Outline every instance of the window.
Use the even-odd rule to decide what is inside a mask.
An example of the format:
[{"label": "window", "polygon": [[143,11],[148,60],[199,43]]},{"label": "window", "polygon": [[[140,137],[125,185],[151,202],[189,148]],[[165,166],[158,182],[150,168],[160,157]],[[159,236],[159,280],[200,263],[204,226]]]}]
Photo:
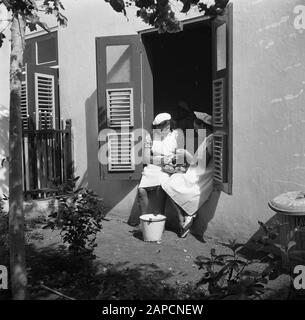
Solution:
[{"label": "window", "polygon": [[23,76],[22,90],[21,109],[23,128],[24,130],[29,129],[43,130],[59,128],[60,125],[58,84],[59,68],[53,68],[58,66],[57,49],[57,31],[50,34],[46,34],[35,37],[27,38],[24,56],[24,60],[26,67]]},{"label": "window", "polygon": [[53,36],[46,39],[37,40],[36,43],[36,64],[39,65],[48,63],[52,63],[56,62],[57,58],[57,52],[56,47],[57,49],[56,41],[57,43],[57,38]]},{"label": "window", "polygon": [[41,35],[34,37],[26,38],[26,43],[24,55],[24,62],[28,64],[38,65],[53,66],[58,66],[58,40],[57,31]]}]

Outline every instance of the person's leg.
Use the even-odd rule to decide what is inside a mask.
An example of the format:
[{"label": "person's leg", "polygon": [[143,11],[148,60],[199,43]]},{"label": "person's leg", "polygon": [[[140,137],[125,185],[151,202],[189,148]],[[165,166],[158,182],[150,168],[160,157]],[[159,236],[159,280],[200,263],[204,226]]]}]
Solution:
[{"label": "person's leg", "polygon": [[156,194],[158,199],[159,207],[158,205],[160,212],[158,213],[163,214],[165,213],[165,208],[166,204],[167,196],[166,192],[163,190],[161,186],[158,186],[157,189],[157,194]]},{"label": "person's leg", "polygon": [[178,205],[171,199],[171,201],[178,215],[179,220],[180,232],[179,236],[184,238],[185,237],[186,237],[192,224],[193,220],[196,216],[197,215],[189,215]]},{"label": "person's leg", "polygon": [[183,213],[181,208],[171,199],[171,203],[172,203],[174,208],[175,208],[176,213],[178,214],[179,224],[180,228],[183,227],[184,223],[185,217]]},{"label": "person's leg", "polygon": [[139,188],[138,191],[138,202],[140,210],[142,215],[145,214],[147,214],[147,212],[149,204],[148,194],[146,189],[144,188]]}]

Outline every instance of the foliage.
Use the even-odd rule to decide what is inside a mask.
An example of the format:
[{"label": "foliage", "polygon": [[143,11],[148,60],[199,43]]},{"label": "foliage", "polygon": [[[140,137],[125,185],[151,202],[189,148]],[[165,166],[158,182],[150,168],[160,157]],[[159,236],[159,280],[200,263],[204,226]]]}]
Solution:
[{"label": "foliage", "polygon": [[0,196],[0,247],[7,247],[8,241],[8,215],[4,210],[4,201],[6,198],[5,196],[4,199]]},{"label": "foliage", "polygon": [[[136,15],[146,23],[158,29],[160,33],[167,32],[177,32],[183,30],[180,21],[176,18],[174,10],[172,8],[174,1],[178,3],[182,4],[182,13],[188,13],[193,6],[197,7],[198,11],[210,16],[215,16],[223,14],[225,8],[229,0],[143,0],[106,0],[115,11],[126,15],[126,7],[134,6],[137,8]],[[67,26],[67,18],[60,12],[65,9],[61,0],[45,0],[41,1],[35,0],[0,0],[0,5],[3,4],[10,13],[14,16],[22,15],[26,20],[26,25],[30,31],[36,30],[37,26],[40,26],[44,30],[49,31],[47,24],[41,20],[40,13],[56,15],[55,16],[60,26]],[[0,47],[1,47],[5,38],[4,30],[10,25],[10,20],[6,27],[2,30],[0,30]]]},{"label": "foliage", "polygon": [[[137,9],[136,15],[146,23],[158,29],[160,33],[167,32],[176,32],[182,30],[181,23],[177,19],[173,10],[172,6],[175,1],[165,0],[106,0],[116,12],[121,12],[126,16],[126,7],[135,6]],[[176,0],[177,4],[182,4],[182,13],[187,13],[194,6],[198,7],[199,12],[204,12],[205,15],[215,16],[223,14],[223,12],[229,0],[217,0],[213,1],[209,0]]]},{"label": "foliage", "polygon": [[[282,227],[286,224],[282,224],[277,221],[271,225],[267,225],[261,222],[259,224],[263,233],[253,242],[257,245],[256,250],[260,257],[259,259],[247,259],[243,257],[241,253],[247,244],[238,243],[234,240],[227,243],[219,243],[231,250],[231,254],[217,254],[215,248],[210,251],[210,257],[198,256],[195,261],[199,268],[204,270],[204,275],[198,283],[196,287],[205,286],[207,291],[206,296],[210,299],[222,299],[230,297],[241,299],[252,299],[260,296],[266,292],[268,281],[277,279],[281,275],[285,274],[290,276],[291,282],[290,292],[292,290],[293,274],[293,267],[297,264],[305,265],[305,251],[301,250],[294,250],[296,243],[294,240],[295,233],[302,229],[302,227],[297,227],[286,235],[286,243],[280,243],[275,242],[278,238]],[[259,263],[263,268],[256,268]]]},{"label": "foliage", "polygon": [[200,256],[196,258],[195,262],[199,267],[199,268],[204,270],[204,275],[197,284],[197,288],[206,284],[207,293],[206,294],[209,299],[223,299],[232,296],[239,299],[246,299],[258,297],[265,292],[265,285],[267,282],[266,276],[259,272],[255,271],[251,268],[258,261],[252,260],[247,260],[237,253],[238,249],[242,248],[245,244],[240,244],[234,240],[227,243],[220,243],[231,250],[231,254],[217,254],[216,249],[211,249],[210,253],[210,257]]},{"label": "foliage", "polygon": [[47,24],[41,20],[40,13],[51,14],[55,16],[57,20],[59,25],[63,26],[67,26],[67,19],[61,12],[61,10],[65,10],[61,0],[45,0],[41,1],[33,0],[0,0],[0,6],[2,3],[11,14],[12,18],[8,20],[8,23],[4,29],[0,31],[0,49],[2,45],[5,38],[4,32],[9,25],[12,21],[13,17],[21,16],[25,18],[26,22],[26,28],[27,26],[31,32],[37,29],[37,26],[39,26],[43,29],[49,32]]},{"label": "foliage", "polygon": [[305,250],[293,250],[297,243],[294,241],[296,233],[304,228],[299,226],[289,232],[286,236],[284,243],[276,243],[275,241],[278,237],[284,224],[277,222],[269,226],[261,222],[259,222],[263,235],[258,239],[254,241],[259,247],[258,251],[259,250],[263,250],[269,252],[267,256],[269,262],[268,266],[264,272],[269,274],[269,279],[272,280],[277,278],[282,274],[286,274],[293,278],[293,269],[296,264],[305,264],[305,260],[304,258],[305,254]]},{"label": "foliage", "polygon": [[[102,228],[102,221],[105,215],[105,210],[102,199],[101,199],[91,190],[80,188],[71,191],[71,185],[67,184],[64,188],[67,194],[58,196],[51,202],[52,210],[47,223],[44,228],[59,229],[64,243],[69,244],[69,249],[74,252],[87,251],[92,252],[97,243],[95,243],[97,234]],[[70,184],[74,184],[77,178],[70,181]],[[55,202],[57,202],[57,206],[55,206]]]}]

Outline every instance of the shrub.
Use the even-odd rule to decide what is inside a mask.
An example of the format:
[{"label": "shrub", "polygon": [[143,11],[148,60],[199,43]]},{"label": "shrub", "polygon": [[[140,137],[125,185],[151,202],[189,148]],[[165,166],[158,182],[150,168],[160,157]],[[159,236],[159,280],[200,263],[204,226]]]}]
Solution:
[{"label": "shrub", "polygon": [[[252,242],[257,245],[256,250],[260,257],[259,259],[245,259],[239,252],[248,245],[239,243],[234,240],[227,243],[219,243],[231,250],[231,254],[217,254],[216,250],[212,249],[210,253],[210,257],[200,256],[196,258],[195,262],[199,267],[204,270],[204,275],[197,284],[197,287],[205,286],[206,292],[206,297],[210,299],[221,299],[231,297],[242,299],[252,299],[260,296],[268,290],[267,285],[270,280],[274,280],[282,275],[290,275],[290,287],[289,298],[293,290],[293,268],[296,263],[305,264],[305,254],[304,250],[294,250],[296,243],[294,240],[295,233],[300,230],[304,229],[304,227],[298,226],[286,236],[286,243],[280,244],[275,242],[279,235],[283,224],[277,222],[268,226],[262,222],[258,222],[263,234]],[[265,265],[257,271],[255,267],[257,263]]]},{"label": "shrub", "polygon": [[195,262],[199,267],[199,268],[204,270],[204,275],[197,284],[197,288],[206,285],[206,298],[211,299],[222,299],[230,297],[234,297],[234,299],[251,299],[259,296],[265,292],[265,285],[268,281],[266,275],[261,272],[254,271],[250,266],[258,262],[255,260],[249,260],[242,257],[237,251],[245,245],[238,243],[234,240],[227,243],[222,243],[220,244],[230,249],[232,253],[226,254],[217,254],[216,249],[211,249],[210,253],[210,257],[200,256],[196,258]]},{"label": "shrub", "polygon": [[4,210],[4,200],[1,196],[0,199],[0,247],[6,247],[8,244],[8,227],[9,229],[8,222],[8,215]]},{"label": "shrub", "polygon": [[44,228],[59,229],[63,242],[69,244],[69,249],[76,253],[82,251],[92,252],[96,244],[96,235],[102,228],[102,221],[105,215],[105,208],[102,200],[91,190],[80,188],[74,191],[68,188],[65,195],[58,196],[54,198],[50,205],[52,211],[49,217],[47,224]]}]

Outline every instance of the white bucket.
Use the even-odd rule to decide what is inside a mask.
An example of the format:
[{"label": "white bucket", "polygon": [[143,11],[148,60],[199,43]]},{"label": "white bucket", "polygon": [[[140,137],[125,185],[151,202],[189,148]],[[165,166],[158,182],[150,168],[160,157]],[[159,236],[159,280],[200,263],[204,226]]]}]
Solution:
[{"label": "white bucket", "polygon": [[160,214],[156,215],[152,214],[146,214],[140,216],[141,225],[144,241],[148,241],[152,242],[161,241],[162,235],[164,230],[166,217],[165,216]]}]

